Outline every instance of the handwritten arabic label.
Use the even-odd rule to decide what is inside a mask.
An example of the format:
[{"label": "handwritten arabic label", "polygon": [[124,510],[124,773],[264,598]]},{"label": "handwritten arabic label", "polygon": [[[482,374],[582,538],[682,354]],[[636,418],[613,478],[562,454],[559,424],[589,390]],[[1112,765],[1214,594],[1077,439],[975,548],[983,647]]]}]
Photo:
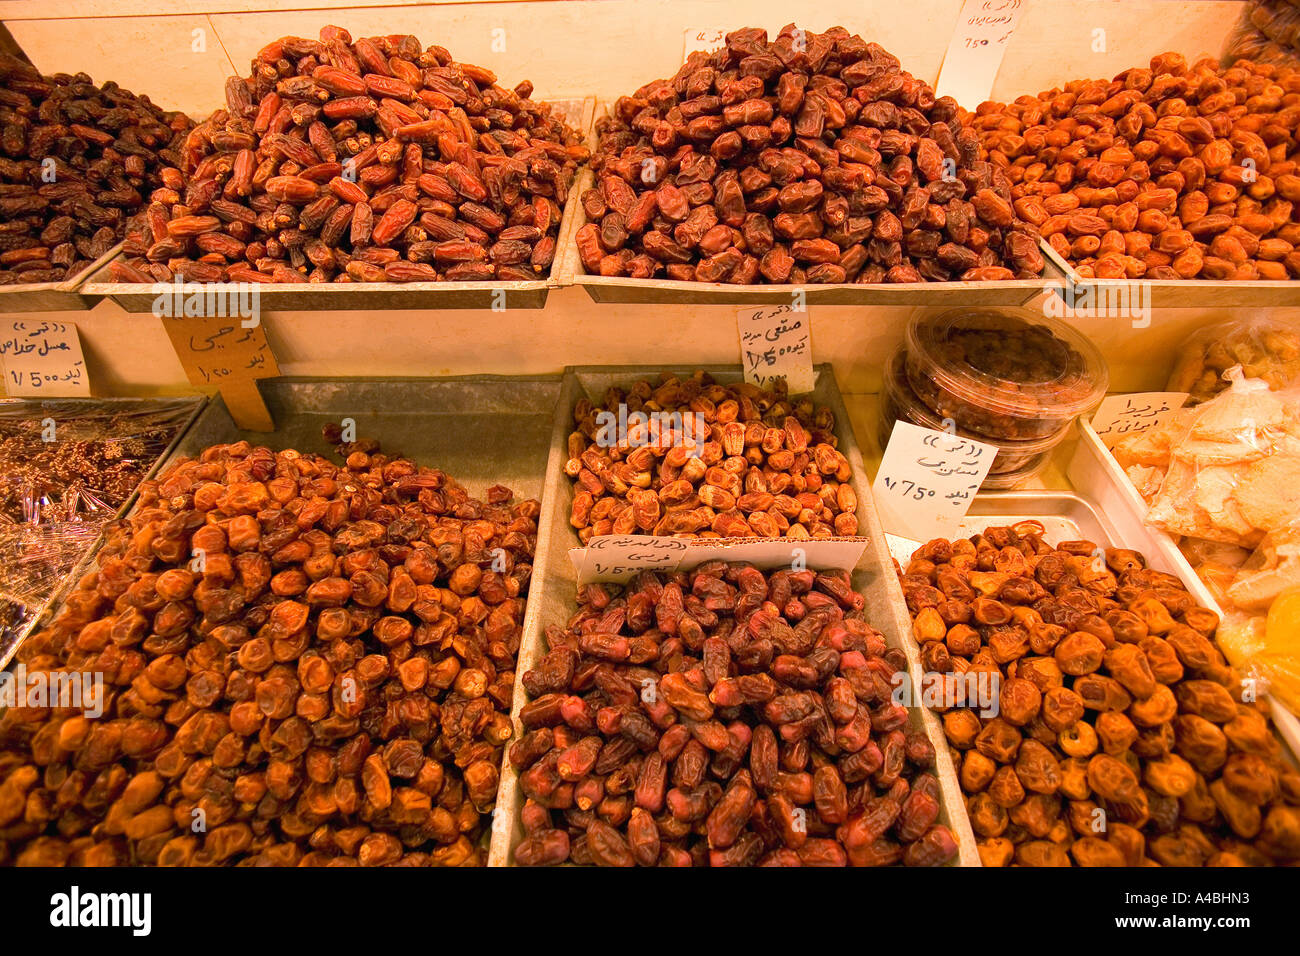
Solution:
[{"label": "handwritten arabic label", "polygon": [[900,421],[895,423],[873,486],[873,494],[884,531],[922,540],[949,535],[969,509],[997,454],[997,447],[957,435],[931,430]]},{"label": "handwritten arabic label", "polygon": [[[588,548],[571,549],[570,556],[580,585],[600,581],[625,583],[645,569],[661,572],[689,571],[709,561],[718,560],[748,563],[762,569],[789,568],[795,566],[822,569],[855,570],[867,545],[866,538],[848,538],[805,540],[785,539],[680,539],[633,535],[629,536],[604,536],[591,539]],[[653,548],[647,546],[646,538],[653,543]]]},{"label": "handwritten arabic label", "polygon": [[1150,392],[1107,396],[1101,403],[1092,419],[1092,426],[1107,448],[1112,448],[1124,435],[1145,431],[1170,419],[1186,402],[1189,394],[1181,392]]},{"label": "handwritten arabic label", "polygon": [[810,334],[810,314],[807,310],[797,311],[790,305],[737,308],[737,323],[745,381],[767,389],[779,378],[784,377],[791,395],[811,392],[815,387]]},{"label": "handwritten arabic label", "polygon": [[218,388],[234,421],[242,428],[261,431],[273,430],[273,422],[255,386],[255,380],[279,375],[279,368],[266,336],[264,325],[246,329],[238,316],[165,316],[160,318],[191,384]]},{"label": "handwritten arabic label", "polygon": [[1021,0],[965,0],[936,83],[936,96],[952,96],[965,108],[973,110],[990,96],[1005,53],[1007,43],[1015,29],[1022,6]]},{"label": "handwritten arabic label", "polygon": [[724,46],[727,30],[722,28],[704,28],[694,27],[683,30],[683,62],[687,59],[692,52],[701,51],[711,53]]},{"label": "handwritten arabic label", "polygon": [[90,395],[90,383],[76,325],[72,323],[37,320],[17,320],[0,323],[0,364],[3,368],[4,390],[8,395],[16,397],[26,396],[73,397]]},{"label": "handwritten arabic label", "polygon": [[570,553],[580,584],[598,581],[625,583],[643,570],[670,572],[675,571],[687,549],[686,542],[682,539],[649,535],[604,535],[591,538],[584,549],[574,549]]},{"label": "handwritten arabic label", "polygon": [[238,318],[222,317],[163,317],[162,321],[191,383],[200,386],[220,386],[228,380],[265,378],[279,375],[278,365],[271,350],[263,327],[243,328]]}]

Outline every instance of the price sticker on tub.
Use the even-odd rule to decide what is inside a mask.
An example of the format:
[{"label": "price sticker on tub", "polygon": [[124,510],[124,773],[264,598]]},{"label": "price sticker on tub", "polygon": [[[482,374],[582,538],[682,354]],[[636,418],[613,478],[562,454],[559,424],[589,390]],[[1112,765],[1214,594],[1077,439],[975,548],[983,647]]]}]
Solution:
[{"label": "price sticker on tub", "polygon": [[953,533],[969,509],[997,454],[997,447],[961,436],[924,428],[900,421],[895,423],[873,486],[873,494],[884,532],[924,541]]},{"label": "price sticker on tub", "polygon": [[745,382],[767,389],[778,379],[784,378],[791,396],[811,392],[815,386],[815,375],[813,371],[810,326],[810,313],[806,307],[782,304],[755,308],[751,307],[737,309],[737,323]]},{"label": "price sticker on tub", "polygon": [[625,584],[639,573],[646,570],[670,573],[677,570],[687,551],[687,542],[682,539],[649,535],[603,535],[591,538],[585,548],[573,549],[570,553],[579,584],[601,581]]},{"label": "price sticker on tub", "polygon": [[1150,392],[1107,396],[1100,404],[1091,421],[1092,427],[1107,448],[1112,448],[1124,436],[1144,431],[1165,423],[1183,406],[1189,396],[1183,392]]}]

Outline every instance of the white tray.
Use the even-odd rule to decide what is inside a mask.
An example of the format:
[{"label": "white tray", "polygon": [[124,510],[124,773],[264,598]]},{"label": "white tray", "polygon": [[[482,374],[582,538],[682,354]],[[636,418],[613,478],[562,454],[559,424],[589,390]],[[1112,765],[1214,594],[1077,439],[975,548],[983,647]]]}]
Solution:
[{"label": "white tray", "polygon": [[[1222,609],[1211,592],[1192,567],[1170,534],[1145,523],[1148,506],[1088,421],[1079,419],[1080,439],[1066,473],[1076,490],[1095,501],[1114,525],[1119,537],[1127,546],[1143,553],[1151,567],[1177,576],[1202,605],[1223,616]],[[1295,761],[1300,762],[1300,719],[1270,695],[1267,699],[1278,734],[1288,746]]]}]

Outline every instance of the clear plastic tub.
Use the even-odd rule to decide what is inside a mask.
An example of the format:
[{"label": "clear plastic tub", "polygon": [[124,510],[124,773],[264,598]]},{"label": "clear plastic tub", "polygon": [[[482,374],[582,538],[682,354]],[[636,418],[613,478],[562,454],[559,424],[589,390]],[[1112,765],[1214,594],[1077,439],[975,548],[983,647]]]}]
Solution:
[{"label": "clear plastic tub", "polygon": [[1058,434],[1075,419],[1099,403],[1106,393],[1108,373],[1100,352],[1081,332],[1051,318],[1032,312],[962,309],[935,315],[917,314],[909,324],[906,337],[906,377],[915,395],[940,419],[949,418],[979,437],[1018,441],[1047,438]]},{"label": "clear plastic tub", "polygon": [[[1045,465],[1052,449],[1064,439],[1069,429],[1068,425],[1047,437],[1022,441],[1012,441],[989,438],[958,428],[958,434],[998,447],[998,453],[982,488],[988,491],[1011,488],[1040,472]],[[945,430],[944,422],[920,401],[910,387],[906,373],[906,350],[901,347],[894,352],[885,368],[884,387],[881,394],[878,438],[882,449],[887,443],[895,422],[900,420],[935,430]]]}]

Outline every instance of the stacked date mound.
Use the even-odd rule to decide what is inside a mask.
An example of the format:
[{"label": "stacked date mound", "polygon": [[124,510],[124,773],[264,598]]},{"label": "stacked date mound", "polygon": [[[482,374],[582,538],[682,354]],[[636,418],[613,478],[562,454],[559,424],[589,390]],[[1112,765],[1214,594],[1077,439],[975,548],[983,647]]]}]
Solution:
[{"label": "stacked date mound", "polygon": [[98,87],[87,74],[43,76],[29,64],[7,54],[0,54],[0,285],[63,281],[74,277],[123,238],[128,216],[143,206],[145,196],[162,184],[161,169],[180,162],[180,147],[193,124],[184,114],[163,111],[149,101],[110,82]]},{"label": "stacked date mound", "polygon": [[33,636],[19,651],[28,672],[103,673],[103,716],[95,720],[73,706],[13,706],[0,720],[0,863],[89,865],[475,865],[483,862],[483,816],[494,804],[503,746],[511,734],[509,709],[536,528],[537,501],[510,504],[511,492],[497,485],[480,502],[440,472],[357,450],[342,468],[323,458],[238,444],[213,447],[145,484],[139,507],[111,536],[94,571],[83,579],[52,626]]},{"label": "stacked date mound", "polygon": [[567,861],[605,866],[820,866],[941,865],[957,855],[955,837],[942,822],[934,750],[922,731],[909,730],[907,709],[891,702],[891,681],[907,664],[867,623],[847,572],[775,571],[717,561],[665,577],[644,571],[626,588],[596,584],[581,589],[578,610],[565,628],[548,628],[548,653],[521,679],[531,698],[518,715],[526,732],[508,750],[525,800],[521,812],[524,837],[513,853],[519,865],[552,865]]},{"label": "stacked date mound", "polygon": [[611,117],[601,121],[599,148],[593,160],[598,186],[582,196],[588,223],[577,232],[578,248],[588,274],[734,283],[863,283],[1035,278],[1044,267],[1036,237],[1013,211],[1009,181],[995,166],[978,158],[977,136],[958,122],[958,104],[901,69],[897,57],[839,27],[818,35],[787,26],[770,44],[763,29],[743,29],[727,35],[726,45],[712,54],[692,53],[674,78],[652,82],[614,104]]},{"label": "stacked date mound", "polygon": [[849,482],[853,474],[847,458],[837,449],[833,413],[807,399],[791,400],[780,381],[776,390],[765,391],[747,383],[721,384],[702,371],[686,379],[665,374],[657,384],[642,380],[628,389],[610,388],[599,408],[584,397],[574,409],[575,431],[570,434],[565,472],[575,483],[570,521],[583,543],[598,535],[644,533],[690,537],[781,537],[802,539],[857,535],[857,496]]},{"label": "stacked date mound", "polygon": [[169,281],[176,275],[191,281],[348,282],[471,280],[534,280],[550,271],[562,208],[578,164],[589,152],[547,104],[534,103],[527,80],[512,90],[499,87],[491,70],[456,62],[438,45],[424,50],[413,35],[352,40],[343,28],[325,27],[317,41],[288,36],[265,47],[252,62],[252,76],[227,80],[226,106],[197,127],[186,142],[180,168],[171,170],[127,235],[127,262],[115,270],[120,281]]},{"label": "stacked date mound", "polygon": [[1253,681],[1240,681],[1212,642],[1218,615],[1199,606],[1175,577],[1148,569],[1136,551],[1098,548],[1087,540],[1048,545],[1037,528],[991,528],[967,541],[931,541],[916,552],[901,579],[926,673],[956,675],[970,693],[983,682],[998,688],[996,700],[963,706],[955,695],[942,716],[984,865],[1067,866],[1195,866],[1292,864],[1300,859],[1300,775],[1283,760],[1262,704],[1253,703]]},{"label": "stacked date mound", "polygon": [[1150,68],[1130,68],[1111,81],[1077,80],[1037,97],[1025,96],[1010,104],[984,103],[972,119],[990,160],[1011,180],[1016,212],[1035,227],[1086,278],[1283,280],[1300,276],[1300,70],[1241,61],[1225,69],[1206,59],[1189,67],[1182,56],[1168,52],[1152,59]]}]

